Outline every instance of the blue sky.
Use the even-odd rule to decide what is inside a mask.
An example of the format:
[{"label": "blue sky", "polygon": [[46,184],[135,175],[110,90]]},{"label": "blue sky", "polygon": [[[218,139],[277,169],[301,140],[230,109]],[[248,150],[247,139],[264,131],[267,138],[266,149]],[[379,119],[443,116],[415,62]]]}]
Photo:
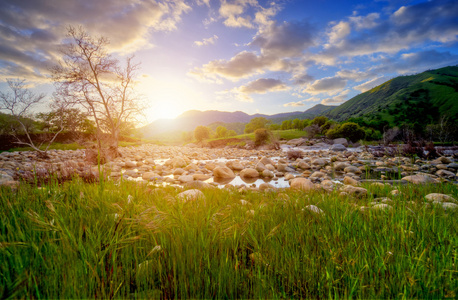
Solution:
[{"label": "blue sky", "polygon": [[[272,114],[291,111],[303,111],[317,104],[338,105],[356,95],[399,75],[411,74],[458,63],[458,1],[413,1],[403,0],[371,1],[285,0],[273,1],[251,0],[164,0],[160,1],[86,0],[2,0],[0,12],[0,75],[3,81],[7,78],[25,78],[39,91],[46,91],[50,98],[53,90],[48,70],[60,60],[59,46],[62,42],[68,25],[83,25],[89,33],[95,36],[103,35],[111,40],[110,51],[119,57],[135,53],[135,60],[141,63],[137,88],[148,100],[147,122],[160,118],[172,118],[190,109],[205,110],[242,111],[252,114],[257,113]],[[0,89],[6,89],[3,82]]]}]

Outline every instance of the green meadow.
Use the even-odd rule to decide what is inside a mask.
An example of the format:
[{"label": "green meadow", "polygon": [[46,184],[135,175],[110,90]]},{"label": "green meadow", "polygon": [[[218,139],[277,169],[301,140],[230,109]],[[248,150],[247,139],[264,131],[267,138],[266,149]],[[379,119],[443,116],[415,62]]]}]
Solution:
[{"label": "green meadow", "polygon": [[[458,211],[443,210],[442,206],[427,205],[424,196],[433,192],[448,194],[458,200],[458,187],[452,184],[430,185],[377,186],[363,185],[370,192],[366,198],[341,197],[338,191],[305,193],[288,189],[270,192],[230,189],[209,189],[203,191],[204,197],[184,202],[177,196],[182,190],[171,186],[158,188],[139,185],[132,182],[104,182],[89,184],[76,179],[62,184],[52,183],[42,186],[22,184],[16,192],[2,187],[0,197],[0,294],[5,298],[228,298],[455,298],[458,291]],[[390,197],[394,202],[392,210],[382,211],[359,209],[380,197]],[[307,209],[307,205],[315,205],[322,210],[321,214]],[[389,194],[396,187],[401,193],[395,197]]]}]

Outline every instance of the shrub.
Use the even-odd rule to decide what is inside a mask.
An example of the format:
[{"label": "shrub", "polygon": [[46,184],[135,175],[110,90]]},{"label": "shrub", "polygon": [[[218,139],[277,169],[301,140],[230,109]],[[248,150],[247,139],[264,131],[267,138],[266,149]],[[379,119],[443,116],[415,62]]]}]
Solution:
[{"label": "shrub", "polygon": [[255,136],[255,145],[258,146],[267,143],[270,138],[271,134],[272,133],[268,130],[264,128],[259,128],[254,132]]},{"label": "shrub", "polygon": [[318,125],[320,127],[324,125],[328,120],[328,118],[323,116],[317,116],[319,117],[316,117],[312,120],[311,124],[314,125]]},{"label": "shrub", "polygon": [[317,124],[313,124],[303,129],[307,132],[307,137],[309,138],[313,138],[320,132],[320,128]]},{"label": "shrub", "polygon": [[194,136],[196,140],[200,142],[204,139],[205,139],[209,138],[210,134],[210,130],[208,127],[204,126],[199,126],[195,128],[194,132]]},{"label": "shrub", "polygon": [[336,127],[332,129],[329,129],[326,133],[327,138],[332,139],[334,139],[342,137],[340,131],[339,132],[340,127]]},{"label": "shrub", "polygon": [[303,158],[304,154],[302,151],[298,150],[289,150],[286,154],[288,159],[292,160],[294,159]]},{"label": "shrub", "polygon": [[339,131],[342,136],[343,137],[347,138],[353,142],[357,142],[359,140],[364,139],[365,135],[365,133],[363,129],[357,124],[352,122],[348,122],[343,124],[342,125],[339,129]]}]

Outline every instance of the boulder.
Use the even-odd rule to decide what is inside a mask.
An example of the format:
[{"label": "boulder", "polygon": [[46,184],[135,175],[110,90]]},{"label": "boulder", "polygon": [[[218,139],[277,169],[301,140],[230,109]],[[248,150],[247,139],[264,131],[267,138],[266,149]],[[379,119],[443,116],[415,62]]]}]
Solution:
[{"label": "boulder", "polygon": [[186,183],[194,181],[194,179],[192,175],[182,175],[178,177],[178,180],[182,183]]},{"label": "boulder", "polygon": [[334,144],[328,149],[331,151],[346,151],[347,149],[344,145],[340,144]]},{"label": "boulder", "polygon": [[456,202],[456,200],[452,197],[448,195],[444,194],[436,193],[431,193],[427,195],[426,194],[425,199],[432,202]]},{"label": "boulder", "polygon": [[447,170],[440,169],[442,170],[437,171],[436,174],[437,175],[441,177],[450,178],[454,178],[455,176],[456,175],[452,172]]},{"label": "boulder", "polygon": [[348,143],[347,139],[343,138],[336,138],[338,139],[334,139],[333,142],[334,146],[336,144],[340,144],[346,147],[348,147],[349,144]]},{"label": "boulder", "polygon": [[240,172],[240,177],[251,178],[255,178],[259,177],[259,172],[257,170],[250,168],[246,168]]},{"label": "boulder", "polygon": [[343,180],[343,183],[346,185],[356,186],[359,185],[359,182],[356,180],[348,176],[345,176]]},{"label": "boulder", "polygon": [[291,189],[295,189],[307,192],[308,191],[314,190],[315,188],[314,184],[308,179],[304,178],[295,178],[291,180],[290,185]]},{"label": "boulder", "polygon": [[261,173],[262,175],[262,177],[266,177],[273,178],[275,176],[273,172],[269,170],[265,169],[267,170],[265,170]]},{"label": "boulder", "polygon": [[137,167],[137,163],[132,161],[126,161],[125,163],[125,167],[128,168],[133,168]]},{"label": "boulder", "polygon": [[424,175],[420,175],[416,174],[418,175],[412,175],[401,178],[401,180],[407,181],[413,184],[434,184],[439,183],[439,181],[429,176]]},{"label": "boulder", "polygon": [[274,165],[274,162],[270,159],[264,156],[260,159],[260,162],[265,165],[272,164],[270,165]]},{"label": "boulder", "polygon": [[219,178],[234,178],[236,177],[234,173],[230,168],[226,167],[216,167],[213,171],[213,173],[214,177]]},{"label": "boulder", "polygon": [[275,189],[276,188],[272,185],[267,183],[261,183],[259,187],[259,190],[263,191],[271,189]]},{"label": "boulder", "polygon": [[367,195],[367,191],[365,188],[359,187],[355,187],[351,185],[345,185],[342,190],[342,192],[344,192],[350,195],[356,196],[358,197],[362,197]]},{"label": "boulder", "polygon": [[237,160],[232,160],[234,161],[228,161],[226,164],[226,166],[232,170],[236,171],[240,171],[244,169],[243,165]]},{"label": "boulder", "polygon": [[177,198],[177,199],[185,201],[191,201],[201,199],[205,199],[205,197],[203,193],[200,190],[196,189],[192,189],[180,193],[176,196]]},{"label": "boulder", "polygon": [[360,174],[363,172],[360,169],[354,166],[349,166],[345,168],[344,171],[346,173]]},{"label": "boulder", "polygon": [[145,180],[151,180],[149,181],[153,180],[158,179],[159,175],[154,172],[146,172],[142,174],[142,179]]},{"label": "boulder", "polygon": [[323,210],[322,210],[316,206],[314,205],[308,205],[304,208],[307,210],[319,215],[323,215],[324,214]]},{"label": "boulder", "polygon": [[326,165],[326,161],[324,159],[318,158],[311,161],[312,166],[313,165],[318,166],[322,166]]}]

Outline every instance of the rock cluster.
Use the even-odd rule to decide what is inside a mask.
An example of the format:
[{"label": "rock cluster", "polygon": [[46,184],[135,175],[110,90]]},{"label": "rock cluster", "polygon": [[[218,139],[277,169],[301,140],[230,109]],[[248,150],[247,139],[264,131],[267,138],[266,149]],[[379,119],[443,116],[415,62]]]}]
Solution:
[{"label": "rock cluster", "polygon": [[[394,178],[397,182],[418,184],[446,182],[455,182],[457,178],[458,164],[453,156],[444,156],[432,161],[418,160],[414,161],[406,157],[390,157],[376,158],[363,148],[349,150],[346,146],[349,142],[341,139],[335,140],[333,145],[302,139],[290,140],[279,150],[251,150],[231,148],[217,149],[148,145],[120,148],[121,156],[103,165],[88,165],[84,150],[67,151],[57,150],[49,151],[50,159],[41,159],[33,152],[0,152],[0,185],[16,187],[21,179],[42,178],[53,175],[62,178],[70,178],[75,175],[98,177],[102,175],[114,179],[134,180],[154,184],[173,184],[198,189],[220,186],[234,187],[234,178],[242,179],[242,183],[236,184],[238,188],[245,187],[262,190],[275,189],[279,182],[283,182],[282,187],[290,187],[299,191],[324,190],[330,191],[339,188],[342,195],[350,195],[363,198],[368,191],[358,186],[361,181],[388,182]],[[286,152],[291,149],[303,150],[303,158],[289,159]]]}]

